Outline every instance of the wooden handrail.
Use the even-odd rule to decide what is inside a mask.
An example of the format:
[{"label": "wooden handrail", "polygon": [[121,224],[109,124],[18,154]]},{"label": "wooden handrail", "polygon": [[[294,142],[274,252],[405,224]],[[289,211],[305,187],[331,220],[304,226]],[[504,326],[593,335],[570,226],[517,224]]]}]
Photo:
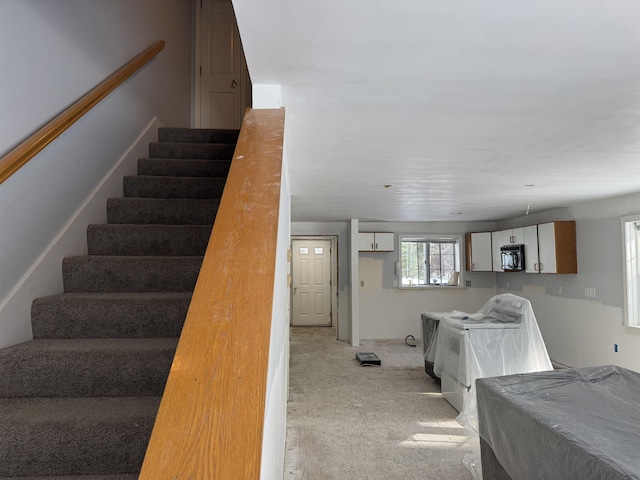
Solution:
[{"label": "wooden handrail", "polygon": [[164,49],[165,42],[160,40],[146,49],[57,116],[0,159],[0,185],[65,131],[93,107],[135,73]]},{"label": "wooden handrail", "polygon": [[228,178],[154,427],[139,480],[160,480],[259,479],[260,472],[273,300],[283,152],[284,110],[249,110],[245,116]]}]

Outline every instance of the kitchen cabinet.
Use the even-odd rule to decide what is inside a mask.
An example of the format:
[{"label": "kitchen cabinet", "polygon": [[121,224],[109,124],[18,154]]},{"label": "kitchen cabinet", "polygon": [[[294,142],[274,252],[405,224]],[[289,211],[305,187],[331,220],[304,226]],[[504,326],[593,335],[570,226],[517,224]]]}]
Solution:
[{"label": "kitchen cabinet", "polygon": [[524,227],[520,227],[511,229],[503,230],[503,245],[510,245],[524,244]]},{"label": "kitchen cabinet", "polygon": [[474,232],[465,234],[466,257],[465,255],[466,271],[493,271],[492,256],[492,236],[491,232]]},{"label": "kitchen cabinet", "polygon": [[503,231],[497,231],[491,232],[492,250],[492,270],[498,272],[505,271],[502,269],[501,254],[501,247],[503,244]]},{"label": "kitchen cabinet", "polygon": [[538,225],[531,225],[523,228],[523,236],[525,263],[525,273],[539,273],[538,237]]},{"label": "kitchen cabinet", "polygon": [[382,232],[361,232],[358,236],[358,251],[368,251],[370,252],[375,251],[380,252],[385,251],[389,252],[394,251],[394,233]]},{"label": "kitchen cabinet", "polygon": [[570,274],[577,273],[576,232],[575,221],[556,221],[537,225],[538,235],[538,250],[539,258],[538,269],[539,273],[549,273]]},{"label": "kitchen cabinet", "polygon": [[[491,232],[492,238],[492,270],[499,272],[505,271],[502,268],[501,247],[509,245],[524,244],[524,228],[520,227],[518,228],[508,229],[499,231]],[[525,258],[526,256],[526,248],[525,250]]]}]

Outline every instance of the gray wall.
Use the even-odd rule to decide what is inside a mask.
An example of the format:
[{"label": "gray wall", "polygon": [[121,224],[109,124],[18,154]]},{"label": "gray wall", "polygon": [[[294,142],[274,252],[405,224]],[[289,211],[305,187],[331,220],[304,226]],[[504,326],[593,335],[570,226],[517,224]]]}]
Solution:
[{"label": "gray wall", "polygon": [[[2,80],[0,91],[0,155],[4,154],[155,41],[165,39],[166,47],[156,59],[100,103],[45,150],[0,186],[0,345],[24,339],[29,319],[3,313],[3,307],[10,301],[44,253],[54,243],[78,209],[155,118],[168,126],[190,126],[192,4],[183,0],[105,0],[90,2],[83,0],[3,0],[0,4],[0,64]],[[60,267],[45,289],[31,292],[31,297],[60,292]],[[72,248],[64,254],[82,254],[82,249]],[[10,338],[16,330],[20,338]]]}]

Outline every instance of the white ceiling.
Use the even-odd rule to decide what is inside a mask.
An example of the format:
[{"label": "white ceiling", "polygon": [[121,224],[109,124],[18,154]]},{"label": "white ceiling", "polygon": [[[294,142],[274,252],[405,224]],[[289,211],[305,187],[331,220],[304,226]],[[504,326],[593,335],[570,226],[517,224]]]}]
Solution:
[{"label": "white ceiling", "polygon": [[233,0],[253,84],[280,84],[286,111],[286,138],[292,193],[292,220],[297,221],[327,221],[351,219],[386,221],[494,221],[570,205],[577,202],[640,191],[640,0],[508,0],[494,1],[472,0]]}]

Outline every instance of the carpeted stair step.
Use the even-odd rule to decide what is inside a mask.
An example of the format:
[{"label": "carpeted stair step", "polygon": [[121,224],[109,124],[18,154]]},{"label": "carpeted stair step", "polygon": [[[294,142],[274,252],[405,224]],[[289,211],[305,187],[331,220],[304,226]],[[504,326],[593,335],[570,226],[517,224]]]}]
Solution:
[{"label": "carpeted stair step", "polygon": [[10,477],[0,477],[0,480],[138,480],[138,474],[122,474],[120,475],[85,475],[41,476],[32,476]]},{"label": "carpeted stair step", "polygon": [[159,397],[89,397],[85,398],[0,398],[0,430],[2,434],[0,445],[0,478],[51,476],[104,475],[135,474],[140,470],[160,401]]},{"label": "carpeted stair step", "polygon": [[138,161],[138,175],[172,176],[181,177],[226,177],[231,164],[231,160],[190,159],[173,159],[151,158],[140,158]]},{"label": "carpeted stair step", "polygon": [[120,255],[157,256],[161,255],[176,256],[203,256],[211,233],[212,225],[146,225],[124,224],[96,224],[89,225],[87,231],[88,251],[89,255]]},{"label": "carpeted stair step", "polygon": [[32,340],[0,350],[0,397],[45,397],[162,396],[177,344],[178,338],[162,338],[142,339],[120,338],[116,339],[52,339]]},{"label": "carpeted stair step", "polygon": [[161,198],[166,199],[170,198],[191,199],[220,199],[223,191],[226,178],[222,177],[177,177],[143,176],[126,176],[123,181],[124,193],[125,197]]},{"label": "carpeted stair step", "polygon": [[64,258],[62,268],[64,289],[64,293],[79,292],[186,292],[193,291],[202,261],[202,257],[174,257],[124,256],[108,256],[89,255]]},{"label": "carpeted stair step", "polygon": [[89,293],[82,292],[61,294],[37,298],[33,301],[31,310],[33,335],[35,339],[61,338],[152,338],[156,337],[173,338],[179,337],[188,309],[192,294],[188,292],[169,292],[129,293],[125,292]]},{"label": "carpeted stair step", "polygon": [[149,144],[149,157],[154,158],[187,159],[232,159],[235,149],[236,144],[208,143],[179,143],[157,142]]},{"label": "carpeted stair step", "polygon": [[112,198],[107,200],[107,221],[111,224],[160,224],[173,225],[177,224],[186,225],[210,225],[214,223],[219,204],[219,199],[167,199],[145,198]]},{"label": "carpeted stair step", "polygon": [[223,143],[236,144],[239,134],[239,130],[227,129],[196,129],[186,128],[162,127],[158,129],[158,137],[160,142],[179,143]]}]

